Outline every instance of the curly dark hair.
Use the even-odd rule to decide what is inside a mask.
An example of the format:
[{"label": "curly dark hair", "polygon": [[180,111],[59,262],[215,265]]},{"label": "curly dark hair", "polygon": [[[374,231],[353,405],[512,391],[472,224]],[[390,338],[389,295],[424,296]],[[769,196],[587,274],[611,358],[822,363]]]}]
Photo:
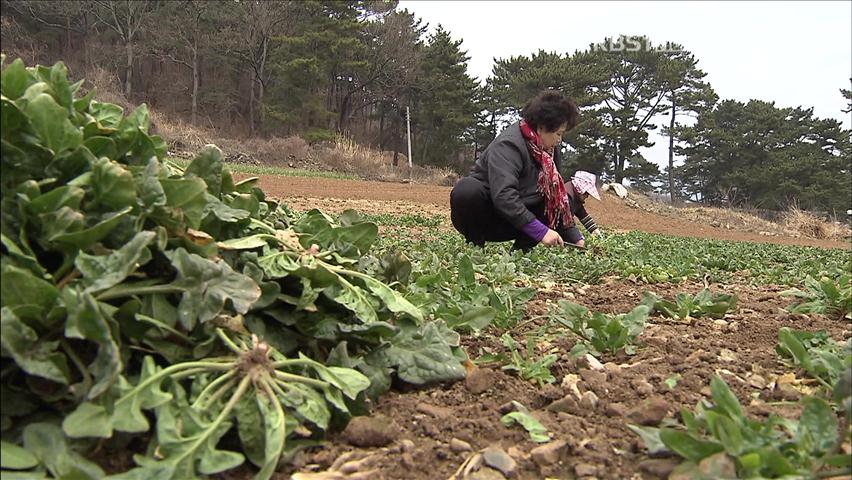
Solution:
[{"label": "curly dark hair", "polygon": [[526,104],[522,111],[522,117],[534,131],[540,126],[551,132],[558,130],[563,124],[567,124],[567,130],[574,128],[579,122],[579,110],[574,100],[564,96],[558,90],[544,90]]}]

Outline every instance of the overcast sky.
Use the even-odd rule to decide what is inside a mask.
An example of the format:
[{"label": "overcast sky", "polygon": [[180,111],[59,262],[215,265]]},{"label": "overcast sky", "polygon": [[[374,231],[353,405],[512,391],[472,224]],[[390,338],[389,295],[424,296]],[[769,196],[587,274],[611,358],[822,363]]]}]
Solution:
[{"label": "overcast sky", "polygon": [[[439,23],[457,40],[463,40],[462,47],[469,55],[469,74],[483,81],[491,74],[493,59],[534,53],[540,49],[562,53],[571,53],[620,34],[648,36],[655,46],[669,41],[681,44],[699,60],[698,66],[708,74],[706,78],[722,99],[774,101],[777,107],[813,107],[815,117],[840,119],[846,128],[852,128],[852,117],[841,112],[846,104],[838,89],[849,89],[852,75],[852,1],[703,2],[691,1],[636,2],[500,1],[414,1],[399,1],[399,8],[409,10],[429,24],[431,33]],[[667,140],[652,133],[656,147],[642,151],[646,158],[660,165],[668,164]]]}]

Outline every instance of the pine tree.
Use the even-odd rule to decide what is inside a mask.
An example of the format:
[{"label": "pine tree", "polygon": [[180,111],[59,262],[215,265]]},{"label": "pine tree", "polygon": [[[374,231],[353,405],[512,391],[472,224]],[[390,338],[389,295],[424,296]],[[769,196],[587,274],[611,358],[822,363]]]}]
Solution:
[{"label": "pine tree", "polygon": [[423,57],[421,75],[418,80],[412,110],[412,128],[416,130],[415,138],[418,163],[439,166],[458,166],[457,156],[460,152],[466,131],[475,125],[477,109],[474,101],[477,87],[476,81],[467,74],[468,55],[461,48],[462,40],[452,40],[449,32],[445,30],[439,25],[434,33],[429,36]]}]

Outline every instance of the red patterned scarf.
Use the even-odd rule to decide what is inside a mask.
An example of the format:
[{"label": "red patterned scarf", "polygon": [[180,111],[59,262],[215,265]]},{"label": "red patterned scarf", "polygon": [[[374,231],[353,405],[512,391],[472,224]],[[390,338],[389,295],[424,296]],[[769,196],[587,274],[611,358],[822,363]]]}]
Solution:
[{"label": "red patterned scarf", "polygon": [[557,170],[551,153],[544,150],[541,145],[541,139],[537,132],[533,131],[523,119],[520,123],[521,131],[532,157],[541,167],[538,179],[538,191],[543,195],[545,202],[545,210],[550,228],[555,228],[560,219],[565,228],[573,226],[574,222],[569,205],[569,201],[564,180]]}]

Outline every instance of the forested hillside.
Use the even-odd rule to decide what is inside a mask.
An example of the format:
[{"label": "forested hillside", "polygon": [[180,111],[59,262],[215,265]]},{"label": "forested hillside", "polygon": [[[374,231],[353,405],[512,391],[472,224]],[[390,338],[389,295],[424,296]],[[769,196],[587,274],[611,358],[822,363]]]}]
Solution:
[{"label": "forested hillside", "polygon": [[[464,39],[440,27],[432,29],[411,12],[398,8],[395,1],[210,2],[206,1],[18,1],[2,1],[2,49],[12,59],[20,56],[27,64],[65,62],[73,79],[92,78],[100,69],[120,79],[125,97],[169,115],[240,138],[297,135],[313,143],[344,135],[377,149],[405,153],[406,106],[411,112],[413,156],[418,164],[451,167],[463,174],[500,129],[536,91],[555,87],[575,97],[583,110],[582,124],[566,136],[567,169],[584,168],[613,181],[629,180],[634,187],[710,204],[782,209],[795,202],[800,208],[840,213],[852,207],[852,152],[849,132],[835,119],[815,118],[812,108],[776,106],[770,97],[743,102],[719,98],[688,45],[666,44],[667,39],[636,36],[614,40],[601,37],[601,44],[573,52],[530,52],[525,56],[497,59],[490,77],[481,84],[468,74]],[[669,168],[662,170],[639,154],[658,124],[665,124],[660,133],[669,137]],[[852,103],[852,92],[841,88],[849,79],[838,79],[838,93]]]}]

